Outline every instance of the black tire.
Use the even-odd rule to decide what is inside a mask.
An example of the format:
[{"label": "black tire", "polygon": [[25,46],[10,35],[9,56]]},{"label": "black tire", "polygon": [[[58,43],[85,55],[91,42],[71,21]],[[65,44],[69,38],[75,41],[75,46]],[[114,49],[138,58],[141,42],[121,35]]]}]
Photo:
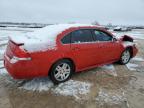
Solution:
[{"label": "black tire", "polygon": [[[119,61],[119,63],[123,65],[127,64],[130,60],[132,55],[131,56],[131,51],[128,47],[127,49],[125,49],[121,55],[121,57]],[[128,54],[126,55],[124,54]],[[125,57],[123,56],[125,55]],[[127,56],[127,60],[126,58]],[[125,58],[125,60],[123,59]]]},{"label": "black tire", "polygon": [[[72,74],[74,70],[73,65],[74,64],[70,63],[72,62],[66,59],[62,59],[64,60],[61,60],[55,63],[52,67],[50,71],[50,78],[54,84],[58,84],[66,81],[71,78]],[[70,71],[69,76],[68,74],[64,80],[61,76],[64,76],[64,72],[66,76],[66,71],[65,73],[64,69],[62,69],[65,63],[66,66],[67,64],[67,69],[70,69],[69,73]],[[58,66],[62,68],[61,69],[59,68],[61,70],[57,70]],[[57,73],[62,74],[60,76],[55,74],[59,74]],[[56,76],[59,76],[57,79]],[[61,81],[60,78],[59,77],[61,77]]]}]

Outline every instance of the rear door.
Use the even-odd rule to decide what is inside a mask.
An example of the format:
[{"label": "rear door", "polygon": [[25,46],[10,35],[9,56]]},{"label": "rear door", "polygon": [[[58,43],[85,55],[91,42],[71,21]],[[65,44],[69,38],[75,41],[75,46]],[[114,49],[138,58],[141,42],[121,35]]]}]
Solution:
[{"label": "rear door", "polygon": [[77,30],[73,32],[72,31],[71,44],[71,51],[74,58],[77,64],[78,69],[88,68],[86,67],[93,65],[93,59],[94,43],[93,43],[94,41],[91,30],[89,29],[79,29],[81,30]]}]

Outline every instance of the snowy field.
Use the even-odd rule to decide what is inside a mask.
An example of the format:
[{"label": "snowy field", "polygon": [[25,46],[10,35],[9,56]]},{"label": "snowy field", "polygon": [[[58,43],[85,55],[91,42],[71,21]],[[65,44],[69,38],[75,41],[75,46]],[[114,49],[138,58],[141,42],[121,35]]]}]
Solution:
[{"label": "snowy field", "polygon": [[[15,80],[10,77],[7,72],[4,68],[3,63],[3,55],[5,51],[9,36],[17,36],[37,30],[38,29],[24,28],[16,28],[18,27],[12,28],[2,28],[1,26],[0,31],[0,76],[5,78],[6,83],[9,85],[16,85],[18,84],[17,88],[18,90],[34,92],[46,92],[48,91],[57,96],[72,97],[76,100],[89,100],[87,99],[91,98],[91,93],[94,87],[95,83],[96,82],[91,81],[91,79],[87,81],[88,80],[82,80],[78,79],[79,77],[79,75],[76,76],[76,78],[72,78],[72,79],[64,83],[60,84],[56,86],[52,83],[48,77],[46,78],[37,78],[30,80]],[[121,104],[126,101],[127,103],[127,99],[125,95],[125,91],[124,91],[120,88],[119,88],[115,90],[109,90],[101,88],[100,88],[96,91],[98,92],[97,95],[94,96],[94,101],[99,103],[100,101],[100,105],[106,105],[104,104],[114,105]],[[111,65],[107,65],[99,67],[94,71],[92,72],[93,74],[97,73],[98,76],[106,75],[110,76],[110,78],[114,79],[119,77],[117,66],[110,64]],[[140,55],[138,55],[138,56],[134,58],[125,66],[128,70],[132,72],[135,71],[143,72],[144,66],[143,68],[144,62],[144,58]],[[136,41],[143,40],[144,40],[144,31],[140,30],[134,30],[130,32],[120,32],[115,33],[118,37],[121,35],[126,34],[132,36]],[[130,106],[128,104],[128,102],[126,106]]]}]

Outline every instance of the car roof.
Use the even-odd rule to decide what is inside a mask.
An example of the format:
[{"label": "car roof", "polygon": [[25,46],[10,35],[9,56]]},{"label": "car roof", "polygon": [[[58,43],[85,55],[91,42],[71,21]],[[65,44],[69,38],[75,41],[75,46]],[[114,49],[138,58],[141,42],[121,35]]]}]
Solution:
[{"label": "car roof", "polygon": [[100,26],[97,26],[89,24],[53,24],[55,25],[50,25],[35,31],[30,33],[25,34],[22,36],[11,36],[11,40],[16,43],[22,43],[24,44],[24,48],[28,51],[32,52],[41,50],[54,49],[56,46],[56,41],[58,34],[59,34],[66,30],[74,27],[75,28],[79,27],[83,28],[86,27],[91,28],[89,27],[95,28]]}]

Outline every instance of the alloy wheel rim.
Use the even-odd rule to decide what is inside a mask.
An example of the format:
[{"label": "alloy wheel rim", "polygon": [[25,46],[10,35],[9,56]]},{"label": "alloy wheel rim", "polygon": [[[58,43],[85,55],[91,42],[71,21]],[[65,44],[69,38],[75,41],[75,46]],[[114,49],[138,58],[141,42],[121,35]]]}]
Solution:
[{"label": "alloy wheel rim", "polygon": [[129,61],[130,57],[130,52],[129,51],[125,51],[122,56],[122,59],[123,63],[127,63]]},{"label": "alloy wheel rim", "polygon": [[60,63],[62,64],[59,64],[56,68],[54,72],[54,76],[56,79],[56,80],[60,81],[64,81],[65,80],[69,77],[71,69],[69,65],[70,64],[64,63]]}]

